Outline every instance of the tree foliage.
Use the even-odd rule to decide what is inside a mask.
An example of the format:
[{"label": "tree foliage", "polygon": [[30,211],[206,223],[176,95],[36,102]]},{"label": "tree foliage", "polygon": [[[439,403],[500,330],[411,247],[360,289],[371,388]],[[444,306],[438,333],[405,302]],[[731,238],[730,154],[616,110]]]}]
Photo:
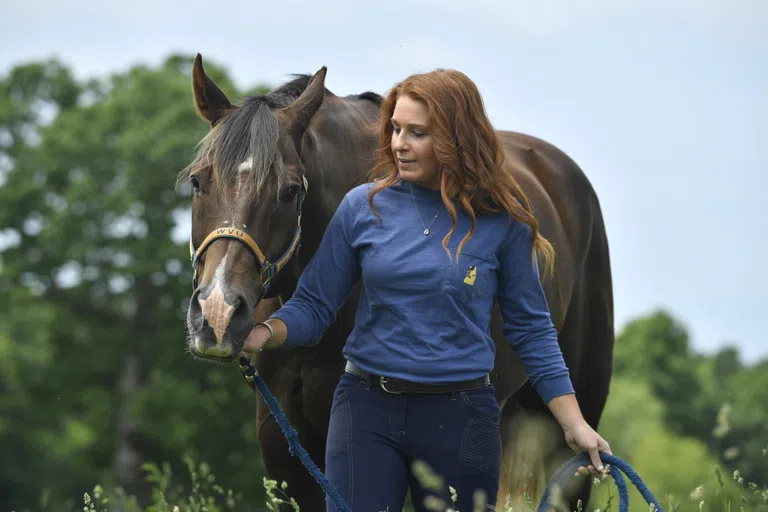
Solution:
[{"label": "tree foliage", "polygon": [[[697,502],[704,501],[706,510],[727,510],[727,502],[739,503],[742,495],[732,476],[738,470],[745,487],[751,482],[762,488],[768,481],[768,361],[748,368],[742,364],[737,349],[729,345],[710,357],[694,353],[690,347],[687,329],[668,312],[658,311],[630,322],[616,339],[615,370],[611,392],[600,430],[612,444],[612,451],[631,463],[659,499],[671,494],[678,505],[685,505],[691,493],[701,487],[695,494]],[[635,492],[631,497],[635,511],[644,507],[641,497]],[[762,499],[746,492],[749,504],[758,505]]]},{"label": "tree foliage", "polygon": [[[4,183],[0,189],[0,226],[4,226],[0,275],[0,449],[4,463],[0,468],[0,492],[13,508],[37,504],[43,494],[52,502],[78,502],[95,481],[123,485],[129,492],[146,495],[139,465],[152,460],[180,461],[185,454],[228,470],[229,484],[258,496],[261,471],[255,439],[255,400],[235,369],[217,367],[194,361],[185,353],[184,313],[191,282],[186,233],[178,232],[178,220],[187,208],[188,196],[175,190],[176,174],[185,166],[207,126],[195,115],[190,86],[191,58],[173,56],[157,69],[138,66],[105,79],[81,83],[57,60],[15,67],[0,83],[0,134]],[[208,65],[220,85],[234,95],[238,94],[223,71]]]}]

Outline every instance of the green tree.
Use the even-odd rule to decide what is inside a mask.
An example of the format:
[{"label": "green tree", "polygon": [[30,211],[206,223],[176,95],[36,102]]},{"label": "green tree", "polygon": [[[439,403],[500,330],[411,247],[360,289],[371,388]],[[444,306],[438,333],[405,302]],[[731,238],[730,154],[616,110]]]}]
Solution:
[{"label": "green tree", "polygon": [[740,358],[739,352],[737,348],[733,346],[727,346],[716,353],[712,359],[712,375],[714,383],[718,386],[724,385],[730,377],[738,373],[744,368]]},{"label": "green tree", "polygon": [[617,376],[612,380],[610,396],[600,422],[600,432],[607,437],[613,453],[623,458],[628,457],[637,450],[638,445],[645,437],[648,431],[665,428],[666,405],[653,393],[651,384],[646,380],[629,378],[622,376]]},{"label": "green tree", "polygon": [[699,377],[709,413],[707,417],[714,413],[716,420],[699,439],[706,443],[730,473],[738,469],[746,480],[754,482],[768,482],[768,458],[764,457],[762,451],[768,444],[768,360],[747,367],[742,363],[738,350],[732,346],[727,346],[711,356],[703,359],[699,369]]},{"label": "green tree", "polygon": [[[56,61],[19,65],[0,81],[0,226],[4,226],[0,268],[0,450],[5,463],[0,466],[0,490],[7,506],[38,508],[42,494],[52,503],[81,503],[82,493],[97,483],[122,485],[130,492],[146,495],[139,466],[146,461],[181,463],[182,454],[209,462],[227,485],[261,497],[261,467],[255,437],[255,399],[234,368],[216,367],[191,360],[185,352],[184,308],[191,284],[186,233],[177,233],[177,219],[186,212],[188,198],[174,190],[176,174],[185,166],[207,126],[195,115],[190,89],[191,57],[171,56],[157,70],[142,66],[89,83],[78,83],[64,65]],[[222,69],[207,64],[218,84],[235,97],[238,93]]]},{"label": "green tree", "polygon": [[[728,474],[717,475],[717,459],[711,453],[705,443],[693,438],[675,435],[663,429],[656,429],[647,432],[633,454],[634,469],[643,476],[644,481],[660,501],[668,510],[672,510],[675,503],[679,504],[688,509],[704,500],[704,510],[715,511],[727,510],[728,501],[734,507],[740,502],[738,489]],[[633,502],[632,511],[648,510],[636,490],[631,497]],[[702,488],[699,493],[694,493],[698,487]],[[721,490],[719,481],[724,482]]]},{"label": "green tree", "polygon": [[725,404],[718,427],[714,432],[717,439],[715,446],[731,471],[738,469],[747,482],[768,483],[768,459],[765,455],[765,450],[768,450],[768,360],[754,366],[745,368],[730,375],[724,389],[725,393],[722,399]]},{"label": "green tree", "polygon": [[654,395],[665,404],[665,423],[671,431],[679,435],[689,435],[701,439],[708,437],[715,419],[716,409],[705,394],[699,373],[702,362],[690,349],[688,332],[682,324],[665,311],[658,311],[629,323],[616,339],[614,365],[616,375],[648,382]]},{"label": "green tree", "polygon": [[[672,495],[686,509],[690,493],[702,486],[695,494],[697,502],[704,500],[706,509],[722,509],[729,500],[734,508],[741,498],[731,475],[738,470],[746,485],[752,481],[760,487],[768,481],[767,460],[763,451],[768,443],[768,363],[745,368],[735,347],[728,346],[712,356],[697,355],[690,347],[688,333],[682,324],[666,312],[658,311],[629,323],[616,339],[615,371],[610,394],[600,429],[611,443],[613,452],[631,463],[660,500]],[[590,505],[604,509],[607,502],[607,490],[601,490]],[[632,493],[632,508],[644,507],[641,496]],[[719,466],[726,494],[716,491],[721,487],[714,469]],[[762,499],[745,493],[755,503]]]}]

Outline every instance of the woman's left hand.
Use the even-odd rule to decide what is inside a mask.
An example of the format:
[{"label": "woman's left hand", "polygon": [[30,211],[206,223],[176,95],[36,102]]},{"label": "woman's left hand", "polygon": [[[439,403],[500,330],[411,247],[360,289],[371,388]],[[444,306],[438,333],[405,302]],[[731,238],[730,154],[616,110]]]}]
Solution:
[{"label": "woman's left hand", "polygon": [[586,467],[579,467],[576,474],[589,474],[598,475],[603,473],[604,469],[603,465],[599,456],[600,452],[612,455],[609,444],[584,420],[569,430],[564,431],[566,441],[570,448],[577,452],[584,451],[588,453],[592,463]]}]

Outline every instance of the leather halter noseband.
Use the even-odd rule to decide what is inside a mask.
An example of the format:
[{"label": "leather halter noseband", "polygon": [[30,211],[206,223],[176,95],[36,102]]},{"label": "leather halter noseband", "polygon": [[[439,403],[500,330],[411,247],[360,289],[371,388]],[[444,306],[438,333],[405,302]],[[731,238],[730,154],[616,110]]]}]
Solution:
[{"label": "leather halter noseband", "polygon": [[193,292],[197,287],[198,268],[200,260],[207,249],[218,239],[231,239],[239,241],[246,246],[256,259],[256,261],[260,268],[260,275],[262,286],[262,298],[266,296],[273,280],[300,246],[301,232],[302,204],[308,190],[308,183],[306,177],[302,177],[302,186],[299,192],[297,202],[297,226],[292,241],[282,256],[274,262],[269,262],[263,252],[255,241],[246,231],[227,226],[218,227],[208,234],[197,250],[194,249],[193,243],[190,236],[190,254],[193,270]]}]

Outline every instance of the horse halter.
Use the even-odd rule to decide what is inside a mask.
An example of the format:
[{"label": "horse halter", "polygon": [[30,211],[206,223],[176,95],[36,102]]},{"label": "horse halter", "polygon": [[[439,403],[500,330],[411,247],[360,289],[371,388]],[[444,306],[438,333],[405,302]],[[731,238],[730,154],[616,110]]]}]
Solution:
[{"label": "horse halter", "polygon": [[192,240],[190,236],[190,254],[193,270],[193,291],[198,288],[198,269],[200,260],[207,249],[218,239],[231,239],[239,241],[246,246],[256,259],[256,261],[260,268],[260,277],[262,285],[262,299],[266,296],[273,280],[300,246],[301,232],[302,205],[308,190],[308,183],[306,177],[302,176],[302,186],[297,197],[297,226],[292,241],[282,256],[274,262],[268,261],[263,252],[253,238],[243,230],[227,226],[218,227],[208,234],[197,250],[194,249]]}]

